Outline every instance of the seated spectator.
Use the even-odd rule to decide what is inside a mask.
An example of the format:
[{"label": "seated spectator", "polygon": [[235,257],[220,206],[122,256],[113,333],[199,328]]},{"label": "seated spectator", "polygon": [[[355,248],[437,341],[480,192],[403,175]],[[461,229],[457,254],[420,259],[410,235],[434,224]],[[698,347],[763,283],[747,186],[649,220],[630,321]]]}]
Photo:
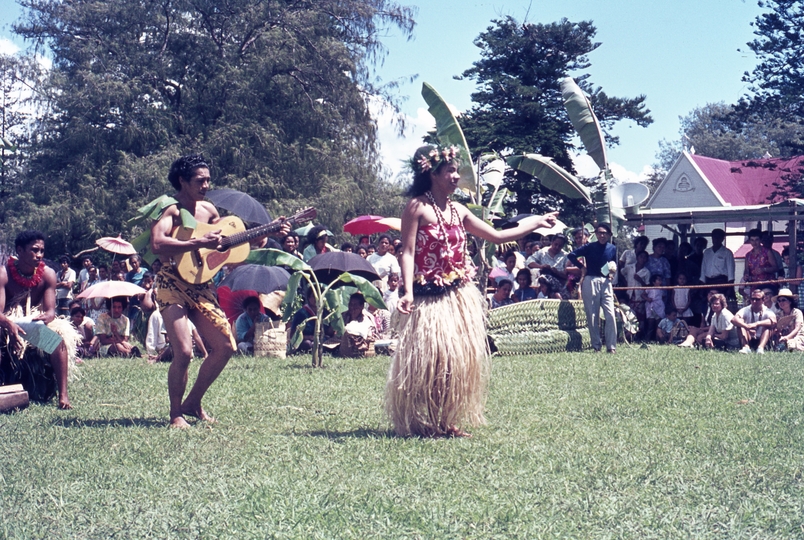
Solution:
[{"label": "seated spectator", "polygon": [[130,321],[123,313],[126,307],[127,302],[125,297],[116,297],[107,300],[107,308],[110,312],[101,314],[95,326],[95,333],[100,345],[99,350],[101,356],[141,357],[140,351],[129,342],[130,332]]},{"label": "seated spectator", "polygon": [[[317,305],[314,288],[308,287],[305,292],[305,304],[293,316],[289,330],[289,343],[292,343],[293,338],[298,327],[302,324],[302,342],[291,352],[304,352],[312,350],[314,341],[315,326],[317,314]],[[328,325],[323,325],[321,340],[334,335],[334,330]]]},{"label": "seated spectator", "polygon": [[344,333],[341,339],[340,350],[340,355],[346,357],[360,357],[371,355],[371,349],[370,344],[376,341],[376,323],[373,316],[365,310],[365,300],[363,295],[358,292],[350,295],[348,310],[342,316],[344,324]]},{"label": "seated spectator", "polygon": [[777,350],[782,351],[804,351],[804,316],[801,310],[797,308],[797,298],[791,290],[787,288],[783,288],[773,299],[779,305],[779,312],[777,319],[776,331],[778,338]]},{"label": "seated spectator", "polygon": [[370,245],[366,246],[367,258],[371,256],[376,253],[377,249],[375,245],[369,244]]},{"label": "seated spectator", "polygon": [[89,358],[95,355],[97,352],[94,341],[94,322],[86,316],[85,310],[81,306],[76,306],[71,309],[70,314],[71,322],[81,336],[81,341],[78,346],[77,355],[82,358]]},{"label": "seated spectator", "polygon": [[513,294],[513,302],[518,302],[537,299],[537,293],[535,289],[531,287],[532,281],[532,276],[530,270],[525,267],[517,272],[516,279],[518,286],[517,290]]},{"label": "seated spectator", "polygon": [[350,243],[346,242],[348,243],[343,243],[340,247],[341,252],[352,253],[354,252],[354,246]]},{"label": "seated spectator", "polygon": [[754,348],[758,354],[763,354],[765,348],[776,325],[776,319],[773,313],[765,307],[763,290],[755,289],[751,292],[750,305],[739,310],[731,322],[737,327],[742,348],[739,352],[745,354],[750,353]]},{"label": "seated spectator", "polygon": [[250,296],[244,300],[243,305],[244,312],[238,316],[235,322],[235,329],[239,351],[243,354],[253,354],[253,344],[255,336],[256,323],[260,323],[270,321],[270,317],[261,312],[261,305],[258,297]]},{"label": "seated spectator", "polygon": [[704,339],[708,333],[711,324],[711,320],[713,313],[709,306],[713,296],[718,293],[718,289],[710,289],[705,297],[707,306],[706,313],[702,317],[700,326],[688,325],[689,334],[685,340],[678,345],[681,347],[693,348],[696,344],[703,346]]},{"label": "seated spectator", "polygon": [[[159,310],[155,310],[151,314],[148,320],[148,329],[145,342],[148,363],[152,364],[156,362],[170,362],[172,359],[172,349],[169,345],[163,319]],[[206,359],[208,352],[201,338],[192,322],[188,320],[188,325],[194,344],[194,354],[202,359]]]},{"label": "seated spectator", "polygon": [[[495,285],[498,286],[502,280],[507,280],[513,283],[516,278],[514,272],[517,260],[515,252],[511,250],[509,250],[502,255],[499,261],[502,265],[499,265],[491,271],[490,276],[494,276]],[[515,289],[517,288],[515,284]]]},{"label": "seated spectator", "polygon": [[562,234],[556,234],[549,246],[541,249],[527,259],[527,264],[530,269],[538,269],[541,275],[550,275],[558,279],[562,285],[566,281],[567,277],[565,269],[567,262],[566,254],[562,250],[566,242],[566,237]]},{"label": "seated spectator", "polygon": [[359,245],[356,250],[356,253],[365,259],[368,255],[366,248],[362,245]]},{"label": "seated spectator", "polygon": [[656,332],[657,341],[660,343],[670,343],[679,344],[683,342],[689,334],[688,328],[686,324],[682,319],[678,318],[678,311],[672,307],[665,316],[659,323]]},{"label": "seated spectator", "polygon": [[69,316],[69,311],[68,305],[73,298],[72,290],[76,280],[76,272],[69,266],[70,258],[63,256],[59,259],[60,269],[57,275],[56,291],[57,311],[57,316]]},{"label": "seated spectator", "polygon": [[769,310],[778,318],[780,310],[776,303],[773,290],[768,287],[762,289],[764,296],[764,303],[765,307]]},{"label": "seated spectator", "polygon": [[393,273],[388,275],[387,290],[383,294],[383,299],[390,313],[396,312],[396,307],[399,297],[399,284],[400,278],[398,274]]},{"label": "seated spectator", "polygon": [[539,289],[537,296],[537,299],[554,299],[561,300],[562,296],[560,291],[561,285],[558,279],[550,275],[540,275],[537,282]]},{"label": "seated spectator", "polygon": [[711,324],[708,332],[704,335],[703,344],[705,348],[716,348],[725,350],[738,348],[740,344],[740,339],[737,327],[732,323],[733,317],[731,313],[726,307],[726,299],[724,295],[720,293],[716,293],[711,296],[709,305],[712,312]]},{"label": "seated spectator", "polygon": [[136,254],[129,256],[129,265],[131,266],[131,270],[125,274],[125,280],[136,285],[140,286],[143,277],[146,272],[146,269],[141,267],[141,258]]},{"label": "seated spectator", "polygon": [[498,285],[497,290],[492,294],[488,295],[488,300],[490,309],[494,309],[513,303],[510,297],[513,286],[513,282],[504,278]]},{"label": "seated spectator", "polygon": [[79,284],[79,292],[82,292],[93,285],[99,282],[98,270],[93,264],[87,269],[87,279]]},{"label": "seated spectator", "polygon": [[151,273],[155,276],[159,273],[162,267],[162,263],[160,259],[156,258],[157,259],[154,259],[151,265]]},{"label": "seated spectator", "polygon": [[642,297],[645,302],[646,318],[646,330],[644,337],[647,341],[651,341],[655,339],[657,329],[659,321],[665,317],[665,305],[663,299],[663,278],[661,274],[655,274],[651,276],[651,284],[652,288],[643,291]]}]

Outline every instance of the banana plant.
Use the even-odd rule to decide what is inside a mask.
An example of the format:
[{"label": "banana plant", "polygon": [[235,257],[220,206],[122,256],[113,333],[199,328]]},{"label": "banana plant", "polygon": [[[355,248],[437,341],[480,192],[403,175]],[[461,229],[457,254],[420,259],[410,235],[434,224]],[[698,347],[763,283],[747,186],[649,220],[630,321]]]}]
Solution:
[{"label": "banana plant", "polygon": [[316,314],[306,319],[299,324],[290,339],[291,348],[296,349],[303,341],[303,328],[310,320],[315,320],[315,327],[312,354],[312,367],[322,367],[323,351],[322,331],[325,324],[333,326],[338,333],[342,334],[344,330],[343,320],[341,314],[344,310],[343,295],[336,288],[342,285],[349,285],[363,294],[367,302],[379,309],[387,309],[381,294],[377,288],[367,279],[345,272],[328,284],[320,282],[312,268],[299,258],[280,250],[268,249],[253,249],[244,263],[259,264],[269,266],[281,265],[291,268],[294,272],[289,279],[284,300],[282,304],[283,321],[287,322],[294,314],[294,301],[300,284],[303,278],[312,290],[316,300]]},{"label": "banana plant", "polygon": [[600,169],[598,188],[594,194],[594,206],[597,223],[607,222],[611,225],[613,233],[616,234],[619,222],[625,219],[624,210],[620,207],[612,204],[610,190],[613,177],[607,160],[605,140],[602,129],[587,96],[571,77],[565,77],[560,84],[563,100],[571,121],[587,152]]}]

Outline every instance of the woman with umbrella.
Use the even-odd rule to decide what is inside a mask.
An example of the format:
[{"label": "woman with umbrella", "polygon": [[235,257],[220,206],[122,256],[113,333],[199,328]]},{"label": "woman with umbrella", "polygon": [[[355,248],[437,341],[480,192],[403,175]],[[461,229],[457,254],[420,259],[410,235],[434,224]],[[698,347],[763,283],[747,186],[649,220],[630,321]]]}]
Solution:
[{"label": "woman with umbrella", "polygon": [[308,245],[305,248],[303,252],[303,258],[306,263],[315,256],[324,253],[338,251],[328,243],[329,233],[323,226],[315,226],[309,230],[306,237]]},{"label": "woman with umbrella", "polygon": [[441,436],[469,436],[461,427],[485,423],[483,410],[489,366],[483,304],[484,300],[477,287],[471,283],[475,270],[467,259],[466,232],[496,243],[512,241],[538,228],[553,225],[557,213],[523,219],[516,228],[497,231],[475,216],[464,206],[451,201],[449,197],[458,186],[458,150],[454,147],[447,148],[427,145],[417,150],[410,163],[415,179],[408,193],[412,198],[404,210],[401,227],[403,248],[401,270],[404,291],[396,307],[401,314],[399,347],[393,358],[386,389],[386,408],[398,435]]}]

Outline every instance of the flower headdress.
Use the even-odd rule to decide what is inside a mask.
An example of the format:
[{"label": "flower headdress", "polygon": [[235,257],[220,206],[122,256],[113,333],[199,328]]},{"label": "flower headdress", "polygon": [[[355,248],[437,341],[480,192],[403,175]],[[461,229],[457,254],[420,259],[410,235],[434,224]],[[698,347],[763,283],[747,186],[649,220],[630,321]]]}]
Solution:
[{"label": "flower headdress", "polygon": [[432,170],[436,170],[442,164],[459,159],[460,155],[459,149],[455,145],[446,147],[429,145],[425,145],[417,150],[409,163],[411,168],[415,174],[426,173]]}]

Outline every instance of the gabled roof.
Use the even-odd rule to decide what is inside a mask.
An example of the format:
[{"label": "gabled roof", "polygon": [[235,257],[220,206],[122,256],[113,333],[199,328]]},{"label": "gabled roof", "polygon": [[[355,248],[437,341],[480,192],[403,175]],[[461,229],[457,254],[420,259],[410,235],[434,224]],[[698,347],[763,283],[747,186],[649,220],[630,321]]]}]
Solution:
[{"label": "gabled roof", "polygon": [[734,206],[755,205],[782,201],[793,196],[790,184],[797,182],[804,172],[804,155],[791,158],[779,158],[737,161],[727,161],[691,154],[687,154],[713,187],[724,200]]}]

